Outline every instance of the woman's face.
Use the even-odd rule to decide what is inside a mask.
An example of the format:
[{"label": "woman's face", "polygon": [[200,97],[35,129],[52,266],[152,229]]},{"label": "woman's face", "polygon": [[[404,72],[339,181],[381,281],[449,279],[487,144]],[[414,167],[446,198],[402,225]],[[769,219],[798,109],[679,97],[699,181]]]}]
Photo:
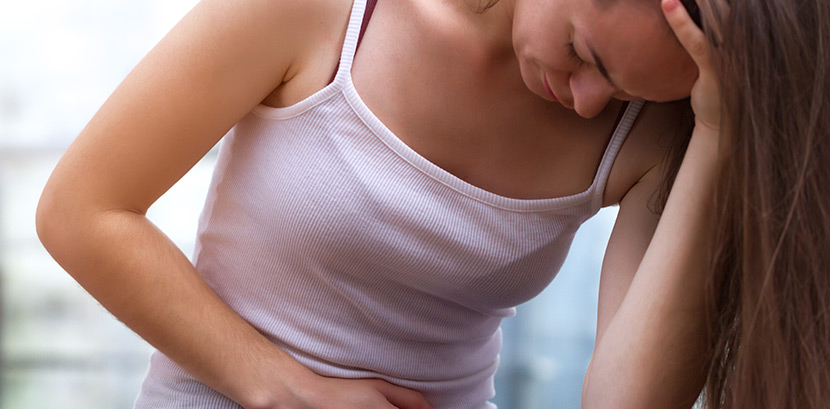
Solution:
[{"label": "woman's face", "polygon": [[531,91],[546,99],[559,102],[566,107],[573,109],[582,117],[590,118],[600,113],[612,97],[623,100],[640,99],[655,101],[670,101],[688,97],[698,73],[695,64],[673,35],[663,18],[657,1],[647,2],[628,0],[617,0],[605,7],[598,5],[596,0],[515,0],[513,24],[513,42],[524,82]]}]

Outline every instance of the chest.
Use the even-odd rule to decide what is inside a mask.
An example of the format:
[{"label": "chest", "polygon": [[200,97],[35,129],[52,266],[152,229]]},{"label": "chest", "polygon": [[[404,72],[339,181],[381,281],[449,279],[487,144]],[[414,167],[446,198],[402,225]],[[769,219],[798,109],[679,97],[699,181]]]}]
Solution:
[{"label": "chest", "polygon": [[[264,283],[277,289],[286,284],[286,274],[304,282],[317,279],[351,288],[380,285],[408,298],[421,297],[426,303],[441,300],[475,310],[496,313],[532,298],[546,287],[559,270],[577,227],[597,209],[590,198],[560,202],[556,200],[528,201],[503,198],[482,190],[472,189],[428,163],[421,162],[390,140],[363,126],[360,118],[347,118],[337,126],[342,132],[328,134],[329,123],[304,121],[302,117],[277,123],[252,115],[241,122],[222,147],[209,201],[210,215],[201,229],[200,244],[218,259],[238,260],[243,282]],[[320,129],[305,137],[284,138],[280,135]]]},{"label": "chest", "polygon": [[514,56],[493,54],[474,34],[475,29],[452,20],[429,14],[430,10],[407,9],[405,4],[381,2],[377,7],[355,58],[352,75],[355,87],[368,107],[400,140],[431,162],[468,183],[491,192],[512,198],[533,199],[569,196],[585,191],[592,183],[622,104],[615,102],[596,118],[586,121],[560,105],[546,101],[532,93],[524,85]]}]

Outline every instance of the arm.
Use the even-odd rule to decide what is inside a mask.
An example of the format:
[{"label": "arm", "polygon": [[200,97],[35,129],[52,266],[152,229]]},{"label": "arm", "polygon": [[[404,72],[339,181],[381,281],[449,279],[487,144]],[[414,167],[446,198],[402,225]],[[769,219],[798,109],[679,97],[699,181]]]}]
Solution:
[{"label": "arm", "polygon": [[585,378],[582,408],[690,408],[695,401],[703,381],[706,358],[703,314],[704,258],[705,244],[699,240],[706,232],[711,193],[715,178],[717,144],[713,145],[707,131],[698,128],[693,136],[664,212],[651,237],[657,219],[645,206],[655,188],[659,174],[655,168],[630,190],[621,203],[618,219],[608,245],[602,272],[596,348]]},{"label": "arm", "polygon": [[204,155],[240,119],[275,89],[299,75],[312,49],[329,40],[332,32],[320,20],[341,21],[349,7],[321,1],[207,0],[197,5],[138,65],[111,96],[64,155],[47,184],[38,207],[36,228],[44,245],[65,270],[115,316],[197,378],[247,408],[341,407],[358,408],[389,408],[393,403],[405,408],[426,407],[419,394],[378,381],[346,381],[318,377],[269,342],[216,296],[177,247],[144,217],[148,207]]},{"label": "arm", "polygon": [[707,272],[705,237],[708,233],[713,191],[718,178],[720,133],[719,128],[719,93],[704,36],[675,0],[663,0],[664,12],[677,37],[698,65],[699,76],[692,91],[692,105],[696,115],[696,126],[664,211],[651,238],[648,226],[654,226],[655,218],[647,213],[644,202],[653,190],[657,174],[650,172],[621,201],[618,220],[608,246],[602,273],[596,348],[583,387],[583,408],[690,408],[701,390],[708,361],[704,315],[704,288]]}]

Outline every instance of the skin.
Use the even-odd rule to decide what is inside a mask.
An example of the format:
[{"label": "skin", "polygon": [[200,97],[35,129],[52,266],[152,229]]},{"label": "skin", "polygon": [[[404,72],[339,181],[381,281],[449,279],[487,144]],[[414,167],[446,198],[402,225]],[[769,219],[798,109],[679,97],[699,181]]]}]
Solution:
[{"label": "skin", "polygon": [[[217,297],[177,247],[145,218],[148,207],[202,157],[237,122],[257,104],[288,107],[324,87],[336,67],[351,5],[348,1],[304,0],[203,0],[166,36],[119,86],[64,155],[47,184],[38,207],[37,226],[41,240],[56,260],[114,315],[197,378],[247,408],[429,408],[421,394],[382,381],[323,378],[306,369],[267,340]],[[597,17],[602,10],[563,6],[565,0],[504,0],[485,14],[472,13],[463,1],[380,1],[354,63],[352,74],[356,89],[373,112],[405,143],[429,160],[467,182],[497,194],[524,199],[556,197],[582,192],[590,185],[621,106],[620,100],[640,96],[669,99],[689,94],[694,68],[661,70],[669,87],[649,87],[621,69],[630,57],[609,42],[628,33],[609,16],[647,18],[621,9],[604,18]],[[703,187],[682,181],[708,180],[708,163],[684,166],[666,212],[678,221],[661,224],[665,238],[648,246],[659,218],[648,210],[648,202],[659,184],[664,151],[659,139],[677,122],[678,107],[670,104],[646,106],[615,161],[603,199],[603,205],[620,204],[619,216],[603,265],[599,310],[598,345],[586,383],[586,407],[669,407],[694,393],[694,382],[684,379],[685,361],[669,366],[660,350],[695,357],[696,345],[663,342],[668,334],[689,334],[696,331],[693,311],[676,292],[692,285],[682,281],[689,260],[697,256],[692,239],[702,216]],[[603,57],[618,88],[608,86],[596,67],[569,63],[564,46],[572,35],[581,56],[589,43]],[[642,61],[683,51],[663,25],[660,53],[638,55]],[[679,307],[688,317],[658,321],[646,331],[626,325],[650,317],[675,317]],[[628,34],[651,36],[659,26],[659,14],[651,14],[654,24],[635,25],[649,31]],[[539,82],[545,76],[562,103],[552,102]],[[676,386],[655,389],[651,386],[667,375],[679,380]],[[707,159],[708,145],[695,142],[690,150]],[[534,10],[543,10],[557,19],[532,20]],[[595,19],[598,28],[615,29],[613,38],[589,28]],[[664,244],[675,242],[685,251]]]},{"label": "skin", "polygon": [[[582,408],[691,408],[704,382],[709,351],[705,347],[704,294],[706,246],[698,237],[705,236],[710,226],[711,200],[722,159],[718,148],[728,141],[720,133],[720,91],[707,40],[677,0],[663,0],[661,4],[664,15],[676,37],[694,61],[699,73],[692,89],[692,106],[695,113],[695,128],[680,170],[658,226],[622,302],[612,315],[607,325],[599,324],[595,351],[584,382]],[[609,263],[607,254],[603,266],[603,276]]]},{"label": "skin", "polygon": [[[523,80],[529,89],[546,99],[556,100],[586,118],[594,117],[606,106],[611,98],[623,100],[642,99],[661,102],[686,98],[697,75],[696,66],[680,44],[670,33],[659,12],[634,1],[616,1],[602,7],[595,1],[551,0],[517,0],[514,11],[513,43],[521,68]],[[545,91],[546,80],[555,98]]]}]

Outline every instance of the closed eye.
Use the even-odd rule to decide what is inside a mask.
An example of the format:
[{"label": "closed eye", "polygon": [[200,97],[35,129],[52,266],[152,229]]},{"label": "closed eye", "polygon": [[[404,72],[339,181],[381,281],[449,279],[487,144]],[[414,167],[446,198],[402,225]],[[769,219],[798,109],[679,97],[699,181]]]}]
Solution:
[{"label": "closed eye", "polygon": [[580,69],[587,66],[590,65],[589,63],[580,58],[578,54],[576,52],[573,42],[571,42],[567,44],[568,50],[568,56],[578,64]]}]

